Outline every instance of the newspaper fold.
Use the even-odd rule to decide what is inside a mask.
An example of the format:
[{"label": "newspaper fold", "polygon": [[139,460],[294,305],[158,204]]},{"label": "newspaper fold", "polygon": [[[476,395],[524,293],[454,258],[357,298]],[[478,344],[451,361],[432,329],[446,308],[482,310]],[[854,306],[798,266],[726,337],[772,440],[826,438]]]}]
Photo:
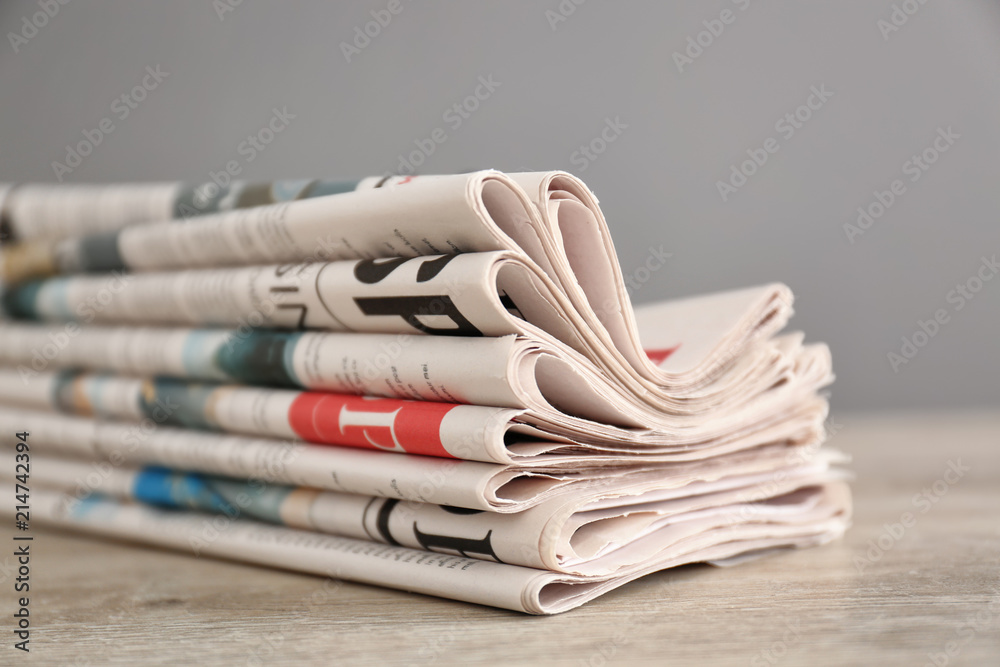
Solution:
[{"label": "newspaper fold", "polygon": [[[622,576],[584,576],[559,573],[300,530],[245,520],[237,521],[211,541],[198,547],[198,554],[279,568],[536,614],[555,614],[575,608],[628,582],[652,572],[689,563],[723,561],[741,554],[822,544],[838,537],[843,532],[840,523],[825,533],[782,535],[754,524],[726,528],[687,542],[672,558]],[[40,489],[32,493],[32,519],[43,524],[133,542],[138,542],[191,552],[191,542],[202,534],[205,515],[156,509],[95,496],[81,501],[65,494]],[[14,485],[0,484],[0,493],[11,497],[15,492]],[[834,493],[847,494],[846,488],[833,488]],[[12,513],[12,505],[4,505],[3,513]]]},{"label": "newspaper fold", "polygon": [[[687,541],[719,529],[746,523],[766,524],[776,533],[809,535],[831,531],[848,520],[850,508],[843,504],[844,496],[831,490],[841,475],[827,467],[833,453],[786,464],[765,473],[732,474],[710,482],[703,481],[633,497],[594,501],[585,495],[566,501],[548,501],[519,514],[500,514],[288,486],[272,485],[152,467],[111,466],[108,462],[35,457],[33,484],[84,499],[94,493],[173,509],[191,509],[223,515],[225,520],[205,520],[202,533],[189,546],[200,548],[234,520],[249,519],[342,536],[572,574],[594,576],[621,575],[668,558]],[[5,471],[0,478],[13,484],[14,471]]]},{"label": "newspaper fold", "polygon": [[[146,368],[143,372],[204,377],[206,360],[229,359],[228,377],[254,383],[294,385],[336,391],[457,402],[510,407],[527,407],[526,401],[549,405],[547,409],[620,426],[645,427],[684,424],[675,415],[704,424],[703,413],[716,415],[746,409],[765,398],[774,387],[797,385],[813,389],[831,381],[829,354],[824,345],[803,346],[800,334],[744,342],[727,353],[726,371],[681,389],[664,385],[657,386],[609,373],[600,354],[584,355],[539,330],[522,337],[466,338],[392,334],[282,334],[241,325],[233,332],[175,337],[170,347],[184,368],[170,371]],[[160,293],[168,283],[150,280],[148,290],[125,291],[117,296],[135,296],[120,303],[113,297],[102,301],[99,294],[76,298],[66,285],[15,289],[4,297],[16,312],[57,316],[67,312],[67,298],[91,312],[77,311],[87,323],[106,311],[121,312],[123,318],[145,322],[153,312],[178,313],[200,311],[193,321],[215,318],[239,324],[241,317],[225,315],[247,290],[237,286],[203,285],[194,280],[181,296]],[[660,362],[663,367],[702,367],[716,362],[694,359],[695,351],[713,356],[739,323],[751,322],[774,289],[765,287],[659,304],[643,310],[644,329],[652,340],[676,318],[681,324],[674,327],[684,337],[670,349],[688,348],[672,366],[672,353]],[[22,366],[29,356],[33,371],[80,348],[87,331],[71,321],[61,332],[0,323],[0,358]],[[137,358],[160,359],[157,335],[147,329],[121,329],[121,336]],[[432,376],[456,364],[463,369],[475,369],[475,374],[445,370],[453,388],[436,387]],[[510,315],[500,305],[495,313],[499,320]],[[448,321],[470,321],[461,314],[447,317]],[[404,318],[396,315],[387,320],[406,326]],[[264,348],[272,352],[258,360],[256,353]],[[501,369],[491,357],[499,358],[508,365]],[[296,304],[297,318],[308,312]],[[336,365],[313,362],[318,356]],[[475,259],[477,255],[464,255],[455,260]],[[342,356],[331,348],[350,350]],[[95,279],[71,278],[73,283]],[[484,301],[474,298],[472,308]]]},{"label": "newspaper fold", "polygon": [[[377,440],[412,452],[391,434],[420,415],[413,440],[424,439],[432,454],[505,463],[547,454],[609,454],[697,458],[754,446],[768,440],[817,438],[828,407],[814,392],[829,381],[829,358],[825,347],[799,347],[800,338],[782,339],[760,353],[773,374],[767,390],[740,406],[721,406],[710,420],[656,411],[607,386],[602,376],[569,363],[531,342],[514,338],[480,339],[417,337],[403,341],[387,336],[318,333],[290,334],[254,331],[241,338],[224,331],[77,327],[64,330],[17,324],[0,324],[0,361],[18,367],[0,371],[0,398],[10,402],[136,419],[165,401],[182,423],[237,432],[347,444],[320,434],[343,434],[349,426],[383,427]],[[75,382],[68,376],[33,369],[47,367],[106,369],[128,374],[223,379],[261,384],[293,384],[315,390],[307,393],[245,387],[203,386],[160,378],[145,382],[102,376]],[[440,405],[362,401],[348,396],[316,396],[316,391],[466,403],[484,407],[456,409]],[[378,414],[404,408],[385,429],[387,418]],[[427,439],[421,423],[440,437]]]},{"label": "newspaper fold", "polygon": [[[792,314],[790,290],[780,283],[633,307],[603,213],[593,192],[569,173],[472,174],[196,186],[167,183],[103,186],[0,185],[0,313],[23,321],[0,320],[0,432],[31,432],[32,520],[95,534],[541,614],[562,612],[644,574],[690,562],[729,563],[783,548],[822,544],[843,534],[852,510],[839,453],[821,449],[828,406],[820,392],[832,379],[829,349],[796,333],[779,334]],[[14,493],[25,482],[3,469],[0,492]],[[649,250],[657,266],[671,257],[662,247]]]},{"label": "newspaper fold", "polygon": [[[354,181],[293,180],[268,183],[250,183],[237,180],[224,187],[212,182],[193,186],[181,183],[145,183],[105,185],[39,184],[0,185],[0,218],[11,241],[56,241],[71,237],[117,230],[134,223],[171,219],[186,219],[195,216],[353,191],[362,183]],[[364,179],[366,189],[378,185],[378,180]]]},{"label": "newspaper fold", "polygon": [[571,466],[550,457],[526,465],[504,465],[345,447],[316,445],[289,440],[254,438],[160,426],[151,420],[134,423],[99,420],[0,406],[0,432],[31,432],[32,446],[41,451],[86,458],[105,458],[114,463],[151,464],[198,472],[364,495],[368,495],[497,512],[519,512],[552,498],[592,492],[607,496],[626,496],[703,480],[710,480],[739,469],[767,470],[777,462],[805,457],[818,447],[819,441],[796,443],[780,441],[704,460],[610,466],[581,459]]},{"label": "newspaper fold", "polygon": [[[660,347],[677,335],[663,313],[652,313],[664,334],[641,337],[628,296],[607,226],[595,198],[581,181],[563,172],[506,175],[492,170],[469,174],[382,179],[379,187],[195,217],[181,224],[171,221],[134,224],[106,234],[62,240],[53,260],[62,271],[145,271],[309,263],[338,265],[340,260],[363,260],[374,281],[385,269],[394,274],[405,258],[460,253],[514,252],[508,256],[518,269],[506,271],[505,284],[515,286],[524,302],[514,308],[536,326],[560,330],[559,340],[577,338],[571,344],[620,381],[636,383],[648,391],[689,391],[710,383],[736,359],[747,344],[780,330],[790,315],[790,292],[783,286],[770,286],[765,296],[757,299],[749,312],[743,307],[735,327],[728,321],[722,337],[690,338],[699,349],[693,357],[685,355],[682,363],[654,363],[640,345],[640,339],[660,360],[676,347]],[[415,262],[397,274],[419,283],[420,266],[433,273],[444,259]],[[405,309],[412,325],[424,316],[442,318],[411,300]],[[451,329],[461,328],[453,312],[469,320],[469,311],[449,311],[446,300],[434,302],[452,317]],[[549,301],[546,313],[525,313],[517,309]],[[399,312],[382,317],[402,320]],[[494,306],[501,293],[489,297]]]}]

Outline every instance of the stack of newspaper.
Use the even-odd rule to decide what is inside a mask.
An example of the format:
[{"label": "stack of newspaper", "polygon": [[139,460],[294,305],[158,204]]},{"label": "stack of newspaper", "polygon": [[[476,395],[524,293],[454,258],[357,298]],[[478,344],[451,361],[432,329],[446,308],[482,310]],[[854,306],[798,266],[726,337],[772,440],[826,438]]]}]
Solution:
[{"label": "stack of newspaper", "polygon": [[[580,180],[563,172],[511,174],[485,171],[462,175],[370,178],[354,183],[315,181],[219,185],[15,186],[2,193],[3,319],[0,328],[0,435],[29,461],[23,468],[3,467],[3,496],[30,490],[30,520],[85,532],[539,614],[562,612],[647,573],[693,562],[727,564],[776,550],[821,544],[841,536],[850,519],[850,497],[838,454],[822,447],[828,404],[821,392],[832,380],[829,349],[782,330],[791,314],[791,293],[775,284],[633,307],[598,200]],[[649,266],[663,263],[662,250],[652,250]]]}]

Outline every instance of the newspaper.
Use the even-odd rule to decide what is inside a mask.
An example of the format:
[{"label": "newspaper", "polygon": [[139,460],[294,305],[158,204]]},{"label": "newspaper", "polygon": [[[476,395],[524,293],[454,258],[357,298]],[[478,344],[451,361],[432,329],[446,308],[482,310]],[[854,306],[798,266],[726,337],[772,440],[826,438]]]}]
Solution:
[{"label": "newspaper", "polygon": [[[26,184],[14,186],[0,184],[0,222],[7,233],[3,236],[10,241],[54,240],[120,229],[130,224],[173,218],[182,219],[205,214],[353,191],[361,182],[349,181],[298,180],[269,183],[251,183],[237,181],[223,187],[213,182],[192,186],[180,183],[119,184],[98,186],[81,185]],[[366,179],[365,184],[378,184]]]},{"label": "newspaper", "polygon": [[[155,467],[112,466],[106,462],[36,457],[33,484],[83,499],[95,494],[177,509],[191,509],[225,516],[230,522],[243,518],[346,537],[432,551],[444,550],[483,560],[589,576],[622,575],[672,557],[671,551],[706,533],[743,523],[765,524],[769,529],[787,536],[829,533],[848,520],[850,510],[843,495],[833,491],[839,476],[828,467],[830,457],[815,457],[762,473],[734,474],[712,481],[700,481],[638,497],[594,502],[585,495],[565,501],[548,501],[517,515],[461,511],[448,507],[216,477]],[[201,546],[229,523],[206,519],[204,535],[189,541],[193,549]],[[14,471],[3,471],[0,477],[13,484]]]},{"label": "newspaper", "polygon": [[[829,380],[829,359],[824,347],[810,364],[805,354],[777,377],[782,381],[740,407],[715,411],[712,420],[653,411],[602,386],[600,375],[591,375],[593,392],[577,378],[568,396],[550,364],[528,364],[539,349],[515,338],[473,339],[418,337],[403,346],[394,338],[345,334],[280,334],[256,332],[263,340],[239,339],[246,351],[232,354],[222,341],[234,339],[219,331],[78,328],[73,334],[14,324],[0,324],[0,361],[18,367],[0,371],[0,401],[118,417],[152,416],[160,404],[168,404],[177,421],[236,432],[303,439],[334,444],[352,444],[351,435],[340,436],[348,426],[367,426],[379,441],[403,443],[391,431],[407,427],[418,414],[442,440],[428,439],[420,423],[413,423],[414,440],[425,440],[435,454],[461,457],[502,463],[560,451],[675,457],[700,455],[751,447],[763,440],[812,438],[819,433],[826,414],[826,401],[814,393]],[[91,367],[125,373],[211,379],[233,369],[227,380],[271,385],[277,376],[303,378],[302,385],[334,395],[151,379],[145,381],[101,376],[89,378],[33,370],[39,354],[55,368]],[[457,409],[438,404],[370,400],[378,394],[393,399],[460,402],[509,410],[480,407]],[[379,365],[378,358],[394,346],[393,360]],[[63,348],[51,343],[39,349],[39,341],[58,340]],[[385,413],[395,414],[387,432]],[[347,393],[369,396],[363,402]],[[344,409],[353,414],[340,422]],[[276,358],[279,369],[268,366]]]},{"label": "newspaper", "polygon": [[[1,189],[0,247],[0,306],[10,320],[0,320],[0,432],[30,432],[39,489],[30,511],[41,521],[93,533],[538,613],[561,612],[643,574],[689,562],[724,562],[784,547],[817,545],[842,535],[850,519],[850,499],[837,453],[822,449],[831,369],[829,349],[782,330],[793,312],[789,288],[774,284],[632,307],[603,213],[593,192],[566,172],[507,174],[485,170],[470,174],[189,188],[175,183],[70,187],[24,185]],[[214,520],[227,526],[205,541],[204,527]],[[668,255],[660,247],[650,254],[661,265]]]},{"label": "newspaper", "polygon": [[[506,175],[494,170],[469,174],[391,178],[375,188],[200,216],[180,224],[170,221],[135,224],[110,233],[63,240],[53,261],[64,271],[144,271],[308,263],[325,265],[339,264],[338,260],[358,260],[374,291],[383,280],[419,289],[424,275],[432,278],[452,262],[437,255],[507,251],[515,253],[515,267],[503,280],[527,300],[514,309],[535,326],[574,332],[590,357],[611,374],[629,378],[653,392],[678,383],[679,389],[704,385],[735,360],[747,342],[778,331],[790,315],[790,293],[784,286],[773,286],[756,299],[750,312],[742,308],[737,326],[726,326],[726,338],[690,342],[698,348],[713,344],[712,350],[695,350],[697,365],[674,362],[678,368],[664,368],[649,358],[641,346],[637,323],[603,214],[590,190],[574,176],[560,172]],[[430,301],[388,301],[404,311],[381,317],[391,320],[409,316],[409,325],[429,315]],[[450,315],[470,319],[470,312],[448,310],[448,299],[430,299]],[[522,310],[543,300],[550,301],[546,312],[535,314]],[[660,344],[668,335],[643,342],[656,351],[672,350]],[[433,256],[437,257],[407,264],[405,258]],[[531,291],[542,288],[538,299]]]},{"label": "newspaper", "polygon": [[[609,355],[554,289],[545,290],[545,279],[511,253],[472,253],[394,262],[390,271],[382,263],[354,262],[121,276],[111,289],[107,277],[58,278],[9,288],[2,297],[7,314],[24,319],[122,323],[239,326],[415,335],[428,334],[494,337],[516,334],[545,344],[580,368],[621,385],[628,393],[662,398],[663,408],[682,404],[688,411],[752,395],[739,381],[773,384],[771,376],[746,374],[746,363],[755,359],[752,347],[781,320],[767,321],[770,302],[784,289],[775,285],[663,304],[646,320],[670,331],[671,350],[716,341],[715,350],[702,348],[702,358],[695,360],[694,351],[685,350],[686,363],[695,363],[692,371],[676,373],[675,382],[660,385],[639,379]],[[697,369],[713,364],[715,353],[729,355],[726,366],[709,375],[699,375]],[[728,349],[722,348],[740,326],[759,332],[756,338],[744,337]]]},{"label": "newspaper", "polygon": [[309,442],[505,464],[630,465],[641,462],[692,460],[778,441],[796,442],[815,441],[821,436],[826,401],[788,395],[786,410],[759,411],[749,416],[738,433],[708,433],[703,429],[678,435],[649,429],[594,429],[591,422],[566,415],[561,429],[556,429],[533,409],[517,409],[291,390],[177,380],[168,378],[135,378],[111,375],[67,372],[44,372],[31,377],[0,367],[0,403],[39,409],[55,409],[72,414],[136,421],[273,438],[298,438]]},{"label": "newspaper", "polygon": [[[651,338],[665,338],[652,332],[672,329],[673,348],[701,346],[700,357],[688,350],[676,366],[664,357],[658,371],[665,376],[680,365],[673,383],[655,384],[636,378],[599,344],[585,326],[569,326],[568,312],[546,307],[554,303],[533,288],[525,293],[508,286],[501,291],[517,300],[504,302],[476,271],[499,268],[527,267],[508,254],[475,253],[442,257],[433,278],[419,276],[423,267],[438,260],[423,258],[401,263],[383,279],[373,284],[358,278],[361,264],[299,265],[300,271],[261,268],[134,276],[116,292],[109,292],[104,278],[72,277],[10,288],[3,298],[9,314],[25,318],[184,324],[305,328],[417,336],[424,333],[461,334],[476,338],[518,334],[533,341],[564,363],[545,365],[564,380],[578,376],[589,385],[612,383],[625,395],[647,401],[656,411],[695,413],[736,404],[777,383],[797,355],[784,355],[785,363],[775,365],[773,356],[784,343],[734,334],[734,329],[747,328],[758,332],[775,324],[767,309],[779,288],[771,286],[653,305],[644,312]],[[272,301],[271,293],[294,296],[294,300]],[[716,372],[706,375],[701,372],[714,364]],[[585,400],[573,391],[568,400]],[[595,406],[607,401],[588,399]],[[742,338],[727,348],[732,338]]]},{"label": "newspaper", "polygon": [[[553,614],[570,610],[643,575],[661,569],[697,562],[723,561],[738,555],[790,547],[805,547],[826,543],[842,534],[842,524],[834,523],[830,532],[775,534],[751,523],[705,534],[675,550],[673,557],[622,576],[578,576],[414,549],[242,520],[233,522],[212,540],[197,547],[197,554],[242,561],[535,614]],[[32,517],[40,523],[133,542],[139,542],[191,552],[191,542],[203,534],[205,516],[194,513],[161,510],[95,496],[81,501],[65,494],[40,489],[32,494]],[[1,484],[0,493],[10,496],[16,492],[11,484]],[[11,512],[9,504],[3,512]]]},{"label": "newspaper", "polygon": [[596,462],[567,465],[557,459],[540,459],[528,465],[503,465],[347,447],[315,445],[294,440],[257,438],[161,426],[150,420],[134,423],[94,419],[0,406],[0,432],[30,432],[34,449],[85,458],[106,458],[114,463],[153,464],[217,475],[264,479],[270,482],[497,512],[519,512],[552,498],[594,491],[606,495],[630,495],[730,473],[741,465],[768,468],[778,462],[805,458],[818,447],[818,441],[764,443],[751,450],[722,454],[703,460],[609,466]]}]

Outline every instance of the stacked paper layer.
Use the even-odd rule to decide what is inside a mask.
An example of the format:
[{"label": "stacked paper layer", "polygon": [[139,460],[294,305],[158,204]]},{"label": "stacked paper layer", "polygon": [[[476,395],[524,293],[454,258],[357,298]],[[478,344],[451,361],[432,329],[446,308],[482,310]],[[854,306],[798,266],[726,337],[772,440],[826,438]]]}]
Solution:
[{"label": "stacked paper layer", "polygon": [[[0,261],[4,318],[0,323],[0,433],[30,433],[31,519],[81,531],[535,613],[562,612],[649,572],[693,562],[727,563],[780,549],[822,544],[840,536],[850,521],[850,498],[837,452],[821,448],[828,403],[821,392],[832,380],[829,349],[784,329],[791,314],[791,291],[778,283],[633,308],[598,200],[580,180],[563,172],[512,174],[488,171],[464,175],[372,178],[353,183],[306,181],[253,185],[16,186],[3,190]],[[25,480],[4,469],[9,492]]]}]

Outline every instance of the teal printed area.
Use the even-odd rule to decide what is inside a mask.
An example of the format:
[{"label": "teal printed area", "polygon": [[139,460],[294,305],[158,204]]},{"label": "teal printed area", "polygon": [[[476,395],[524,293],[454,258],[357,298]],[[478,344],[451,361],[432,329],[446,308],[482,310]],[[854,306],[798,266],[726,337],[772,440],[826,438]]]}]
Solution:
[{"label": "teal printed area", "polygon": [[[294,487],[267,483],[259,480],[243,481],[218,477],[209,477],[208,482],[215,491],[235,505],[242,508],[241,510],[246,516],[271,523],[279,524],[283,523],[281,512],[282,506],[289,495],[294,491]],[[241,503],[245,503],[245,498],[249,498],[249,503],[246,507],[242,507]]]},{"label": "teal printed area", "polygon": [[174,202],[173,218],[184,219],[221,211],[220,202],[231,194],[232,189],[241,187],[241,184],[220,188],[213,183],[200,186],[186,186],[182,188]]},{"label": "teal printed area", "polygon": [[226,515],[233,518],[242,516],[281,525],[281,506],[294,488],[287,486],[266,485],[262,482],[233,480],[211,476],[178,472],[159,467],[144,468],[138,475],[133,488],[134,498],[141,502],[171,509],[186,510],[191,509]]},{"label": "teal printed area", "polygon": [[5,289],[0,297],[3,313],[14,319],[38,321],[48,319],[70,320],[77,319],[77,315],[70,309],[68,301],[68,291],[71,279],[67,277],[30,281],[17,284]]},{"label": "teal printed area", "polygon": [[0,296],[0,302],[4,314],[13,319],[36,320],[40,319],[37,304],[43,281],[31,281],[7,287]]},{"label": "teal printed area", "polygon": [[296,332],[287,332],[272,330],[254,330],[245,335],[233,332],[224,344],[219,347],[215,358],[216,366],[230,378],[241,383],[285,387],[300,387],[291,363],[293,351],[303,334]]},{"label": "teal printed area", "polygon": [[[69,289],[72,279],[68,277],[56,277],[43,280],[35,300],[35,311],[38,318],[43,319],[73,320],[78,319],[77,314],[71,310],[69,302]],[[85,310],[89,313],[93,313],[93,309],[81,306],[80,311]],[[84,316],[81,311],[80,316]]]},{"label": "teal printed area", "polygon": [[[313,181],[308,187],[303,190],[303,194],[297,198],[309,198],[337,194],[341,194],[354,191],[361,181]],[[276,188],[281,183],[276,183]]]},{"label": "teal printed area", "polygon": [[109,522],[113,521],[118,511],[119,505],[105,496],[95,493],[75,500],[68,506],[68,514],[75,519],[97,522]]},{"label": "teal printed area", "polygon": [[196,186],[186,186],[181,189],[174,203],[173,217],[182,219],[231,210],[260,206],[314,197],[351,192],[355,190],[359,181],[288,180],[271,183],[250,184],[238,181],[221,188],[215,181]]},{"label": "teal printed area", "polygon": [[232,334],[227,330],[205,329],[196,329],[187,334],[184,339],[182,351],[182,357],[185,375],[192,378],[211,379],[222,381],[231,380],[230,376],[217,365],[217,354],[220,346],[227,344]]},{"label": "teal printed area", "polygon": [[214,430],[215,426],[211,420],[206,408],[211,397],[217,386],[194,383],[168,378],[155,378],[145,386],[152,389],[152,396],[145,390],[140,398],[140,408],[145,416],[160,424],[199,430]]}]

